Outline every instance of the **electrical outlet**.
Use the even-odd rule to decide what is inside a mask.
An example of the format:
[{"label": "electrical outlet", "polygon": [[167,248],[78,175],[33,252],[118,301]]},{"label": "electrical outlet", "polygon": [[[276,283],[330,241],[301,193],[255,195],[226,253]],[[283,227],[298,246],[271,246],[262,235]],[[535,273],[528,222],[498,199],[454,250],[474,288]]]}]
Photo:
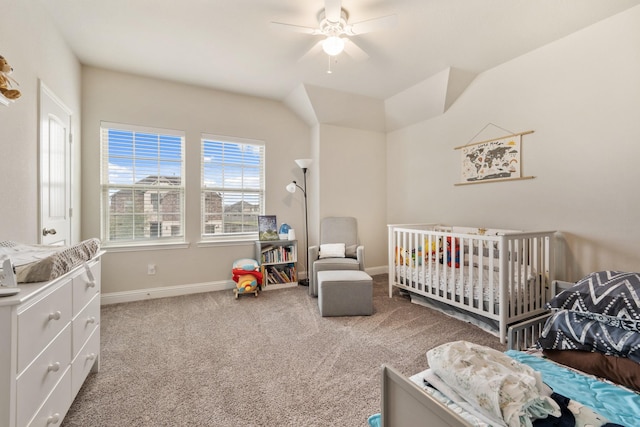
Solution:
[{"label": "electrical outlet", "polygon": [[155,275],[156,273],[156,265],[154,264],[148,264],[148,275]]}]

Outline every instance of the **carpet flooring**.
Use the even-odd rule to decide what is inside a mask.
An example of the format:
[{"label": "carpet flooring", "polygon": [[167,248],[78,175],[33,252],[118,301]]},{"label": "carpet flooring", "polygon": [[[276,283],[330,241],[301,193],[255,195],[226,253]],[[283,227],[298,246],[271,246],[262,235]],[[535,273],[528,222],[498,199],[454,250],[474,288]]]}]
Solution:
[{"label": "carpet flooring", "polygon": [[90,374],[63,422],[63,427],[128,426],[214,426],[218,427],[279,426],[365,427],[369,416],[380,411],[380,367],[384,362],[408,376],[427,368],[426,351],[450,340],[467,340],[501,350],[506,350],[496,337],[474,326],[413,303],[395,291],[392,299],[388,297],[387,275],[374,276],[374,312],[373,316],[324,318],[320,316],[316,298],[308,296],[308,288],[300,287],[262,292],[257,296],[242,296],[236,300],[231,290],[103,306],[101,310],[101,370]]}]

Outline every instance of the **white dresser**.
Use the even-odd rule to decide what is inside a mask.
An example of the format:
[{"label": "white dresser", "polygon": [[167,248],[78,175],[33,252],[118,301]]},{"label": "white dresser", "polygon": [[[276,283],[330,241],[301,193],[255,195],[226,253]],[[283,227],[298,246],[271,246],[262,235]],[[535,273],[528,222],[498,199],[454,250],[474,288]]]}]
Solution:
[{"label": "white dresser", "polygon": [[86,263],[92,274],[88,274],[84,265],[77,267],[68,273],[50,282],[19,285],[21,291],[14,296],[0,298],[0,427],[59,426],[89,372],[98,370],[100,357],[100,286],[101,268],[100,255]]}]

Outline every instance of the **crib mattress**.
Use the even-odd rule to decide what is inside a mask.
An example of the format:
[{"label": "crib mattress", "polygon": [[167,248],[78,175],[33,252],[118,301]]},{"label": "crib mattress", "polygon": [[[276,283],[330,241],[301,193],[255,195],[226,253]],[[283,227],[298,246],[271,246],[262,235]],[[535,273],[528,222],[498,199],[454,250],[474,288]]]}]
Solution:
[{"label": "crib mattress", "polygon": [[[428,267],[415,267],[396,265],[396,271],[397,277],[401,279],[400,283],[409,286],[413,286],[417,283],[422,285],[424,290],[424,283],[436,284],[439,291],[449,294],[462,295],[467,299],[472,298],[477,301],[491,302],[491,289],[493,292],[493,303],[499,303],[500,294],[499,287],[499,272],[473,267],[473,271],[472,278],[470,278],[468,267],[463,272],[455,271],[455,276],[452,280],[451,273],[451,268],[446,268],[440,266],[438,275],[436,268],[432,267],[430,271]],[[535,278],[532,272],[525,272],[528,281]],[[451,291],[455,288],[455,292]]]},{"label": "crib mattress", "polygon": [[11,241],[0,241],[0,255],[9,256],[15,268],[17,283],[23,283],[40,282],[52,280],[65,274],[77,266],[93,258],[100,249],[100,240],[96,238],[91,238],[71,246],[31,245],[18,243]]}]

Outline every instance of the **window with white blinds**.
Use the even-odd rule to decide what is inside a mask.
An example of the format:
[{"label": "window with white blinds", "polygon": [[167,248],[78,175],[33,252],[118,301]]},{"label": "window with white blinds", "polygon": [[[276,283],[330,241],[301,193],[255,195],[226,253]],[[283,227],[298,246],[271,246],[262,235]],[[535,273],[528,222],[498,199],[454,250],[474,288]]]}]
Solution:
[{"label": "window with white blinds", "polygon": [[202,134],[201,177],[201,230],[203,239],[257,239],[258,216],[264,214],[264,190],[265,186],[264,167],[265,150],[264,143],[260,141]]},{"label": "window with white blinds", "polygon": [[101,168],[102,212],[102,240],[107,245],[134,244],[146,244],[163,241],[171,241],[184,242],[185,216],[184,152],[185,134],[181,131],[152,128],[122,124],[101,122]]}]

